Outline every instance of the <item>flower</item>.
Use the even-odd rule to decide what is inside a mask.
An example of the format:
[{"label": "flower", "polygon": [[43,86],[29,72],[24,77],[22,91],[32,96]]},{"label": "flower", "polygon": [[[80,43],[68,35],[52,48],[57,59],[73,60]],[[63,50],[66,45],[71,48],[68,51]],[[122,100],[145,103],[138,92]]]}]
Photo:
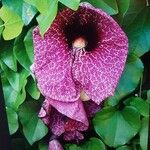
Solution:
[{"label": "flower", "polygon": [[[43,103],[42,107],[40,111],[39,116],[50,129],[54,136],[55,135],[59,136],[63,135],[63,137],[66,141],[70,141],[73,140],[77,142],[83,139],[84,137],[82,133],[80,132],[87,130],[88,128],[88,126],[80,122],[67,117],[68,116],[63,115],[59,112],[53,107],[51,105],[50,101],[46,99]],[[86,114],[87,118],[89,118],[93,117],[96,112],[100,109],[100,106],[96,104],[90,100],[89,101],[83,102],[83,104]]]},{"label": "flower", "polygon": [[[108,15],[100,9],[96,9],[87,3],[81,3],[79,9],[76,11],[67,8],[60,12],[42,39],[40,35],[38,26],[35,28],[33,32],[34,50],[34,58],[33,71],[37,80],[38,87],[45,98],[45,103],[41,110],[40,117],[43,117],[44,122],[49,125],[53,133],[57,135],[65,134],[67,129],[70,134],[69,126],[66,127],[66,121],[69,124],[79,124],[77,128],[83,127],[80,131],[88,129],[89,124],[86,111],[84,107],[84,102],[81,100],[87,100],[91,99],[96,105],[100,105],[102,101],[113,94],[117,85],[125,64],[128,50],[128,40],[125,34],[116,22]],[[75,136],[83,138],[75,128]],[[59,122],[59,126],[55,129],[56,122]],[[58,118],[58,121],[50,121],[55,119]],[[84,99],[82,97],[84,94]]]}]

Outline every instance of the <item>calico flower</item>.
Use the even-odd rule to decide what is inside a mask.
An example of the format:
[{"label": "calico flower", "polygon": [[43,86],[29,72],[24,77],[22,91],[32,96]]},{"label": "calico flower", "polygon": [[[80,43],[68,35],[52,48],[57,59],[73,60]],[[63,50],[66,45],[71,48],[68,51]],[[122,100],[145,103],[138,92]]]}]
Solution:
[{"label": "calico flower", "polygon": [[[42,107],[40,111],[39,116],[49,128],[50,128],[53,135],[60,136],[62,135],[64,140],[68,141],[72,141],[73,140],[77,142],[83,139],[84,137],[82,133],[84,131],[88,129],[88,126],[83,123],[76,120],[74,120],[62,114],[56,109],[51,105],[50,101],[46,99],[43,103]],[[90,100],[89,101],[83,102],[84,109],[86,113],[87,118],[89,119],[94,116],[94,115],[100,108],[101,107]]]},{"label": "calico flower", "polygon": [[[108,15],[100,9],[96,9],[87,3],[82,3],[77,11],[70,10],[68,7],[59,13],[51,26],[45,34],[43,38],[40,35],[38,26],[35,28],[33,32],[34,50],[35,48],[34,57],[33,71],[37,80],[38,87],[45,98],[46,99],[41,110],[40,115],[46,124],[48,124],[53,134],[58,135],[58,136],[64,134],[64,139],[70,140],[68,137],[73,134],[80,139],[84,139],[83,138],[79,131],[87,130],[89,124],[84,100],[91,100],[90,102],[98,106],[105,99],[113,94],[117,85],[125,64],[128,48],[128,41],[126,35],[115,21]],[[70,126],[74,125],[74,133],[72,133]],[[80,97],[84,94],[84,99]]]}]

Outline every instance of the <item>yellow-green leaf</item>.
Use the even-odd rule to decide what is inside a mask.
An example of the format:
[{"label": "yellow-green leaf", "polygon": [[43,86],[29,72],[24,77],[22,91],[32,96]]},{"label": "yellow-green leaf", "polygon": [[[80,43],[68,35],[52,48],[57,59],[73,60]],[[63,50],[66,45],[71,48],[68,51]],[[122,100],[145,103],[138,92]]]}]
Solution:
[{"label": "yellow-green leaf", "polygon": [[49,6],[49,10],[46,14],[42,14],[37,17],[37,22],[38,20],[40,31],[40,33],[43,37],[44,34],[48,29],[52,23],[55,18],[57,14],[58,5],[58,1],[57,0],[53,0],[50,4]]},{"label": "yellow-green leaf", "polygon": [[12,39],[16,37],[21,33],[23,25],[23,23],[20,17],[21,16],[18,16],[15,12],[11,11],[8,7],[4,6],[0,9],[0,17],[4,22],[3,27],[4,25],[4,29],[2,35],[3,33],[3,37],[5,40],[9,40]]}]

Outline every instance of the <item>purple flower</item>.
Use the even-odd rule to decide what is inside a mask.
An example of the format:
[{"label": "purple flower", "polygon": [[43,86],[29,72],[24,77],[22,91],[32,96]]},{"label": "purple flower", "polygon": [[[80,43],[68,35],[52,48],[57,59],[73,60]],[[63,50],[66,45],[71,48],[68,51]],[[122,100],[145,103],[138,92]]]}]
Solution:
[{"label": "purple flower", "polygon": [[[77,121],[67,117],[68,116],[63,115],[59,112],[53,107],[52,106],[50,101],[46,99],[44,102],[40,111],[39,116],[50,129],[53,134],[58,136],[63,135],[63,138],[67,141],[75,140],[77,142],[83,139],[84,137],[82,133],[84,131],[88,129],[88,126],[85,124],[79,121]],[[87,118],[93,117],[96,112],[100,109],[100,106],[90,100],[89,101],[83,102],[84,109],[86,113]],[[70,107],[68,108],[70,109]],[[68,110],[70,111],[72,110]]]},{"label": "purple flower", "polygon": [[[99,105],[102,101],[113,94],[117,85],[125,64],[128,50],[128,41],[126,35],[115,21],[108,15],[100,9],[96,9],[87,3],[82,3],[76,12],[67,8],[58,14],[52,25],[45,34],[43,39],[40,35],[38,27],[34,29],[33,34],[35,53],[35,57],[33,67],[33,71],[35,75],[39,89],[46,99],[41,110],[40,115],[46,124],[48,124],[52,132],[57,135],[65,134],[64,135],[65,140],[71,140],[70,135],[79,139],[82,139],[83,137],[80,131],[87,130],[88,126],[89,126],[87,114],[90,116],[88,109],[91,106],[86,104],[88,103],[81,100],[87,100],[91,99],[95,105]],[[72,132],[69,125],[73,125],[74,129]],[[68,126],[65,124],[68,123]]]}]

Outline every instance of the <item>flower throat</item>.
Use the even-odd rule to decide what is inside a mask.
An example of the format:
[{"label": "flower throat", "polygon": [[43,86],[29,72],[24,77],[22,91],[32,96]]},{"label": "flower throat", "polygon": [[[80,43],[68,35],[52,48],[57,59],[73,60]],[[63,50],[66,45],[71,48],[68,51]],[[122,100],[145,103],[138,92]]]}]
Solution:
[{"label": "flower throat", "polygon": [[83,37],[79,37],[75,39],[72,43],[72,53],[74,58],[76,59],[80,58],[78,59],[82,58],[80,57],[86,54],[86,50],[85,49],[88,43],[86,39]]}]

